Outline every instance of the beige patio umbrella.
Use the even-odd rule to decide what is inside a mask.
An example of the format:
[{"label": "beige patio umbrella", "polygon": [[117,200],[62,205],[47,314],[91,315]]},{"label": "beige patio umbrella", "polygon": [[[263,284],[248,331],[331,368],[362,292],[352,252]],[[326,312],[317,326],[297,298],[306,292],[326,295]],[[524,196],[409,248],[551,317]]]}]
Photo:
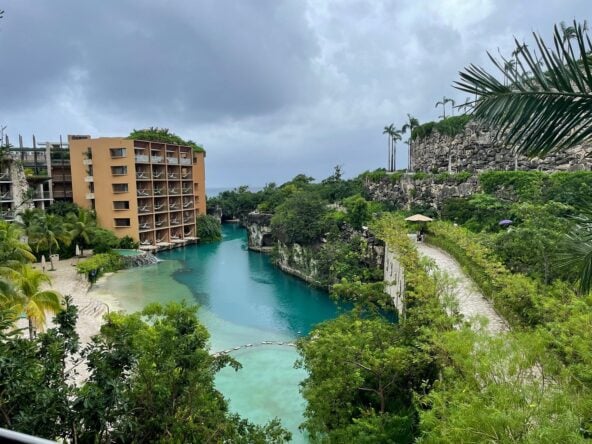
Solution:
[{"label": "beige patio umbrella", "polygon": [[428,222],[433,221],[433,219],[423,215],[419,214],[415,214],[415,215],[408,217],[405,219],[406,221],[415,222]]}]

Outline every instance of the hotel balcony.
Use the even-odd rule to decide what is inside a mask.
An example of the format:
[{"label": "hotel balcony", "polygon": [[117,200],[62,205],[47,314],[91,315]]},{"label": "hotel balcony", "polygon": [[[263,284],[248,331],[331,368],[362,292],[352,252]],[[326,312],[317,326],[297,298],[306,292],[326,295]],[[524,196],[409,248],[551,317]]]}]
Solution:
[{"label": "hotel balcony", "polygon": [[85,196],[87,200],[90,200],[95,199],[95,194],[93,193],[86,193],[86,196]]},{"label": "hotel balcony", "polygon": [[184,210],[189,209],[193,209],[193,202],[191,201],[185,201],[183,204],[183,208]]},{"label": "hotel balcony", "polygon": [[149,163],[149,157],[148,155],[144,155],[136,154],[135,157],[135,162],[138,163]]},{"label": "hotel balcony", "polygon": [[87,183],[94,182],[94,177],[89,175],[90,176],[85,176],[84,181],[85,182]]},{"label": "hotel balcony", "polygon": [[83,165],[88,166],[93,165],[93,161],[92,158],[86,158],[88,159],[83,159]]},{"label": "hotel balcony", "polygon": [[181,225],[181,219],[179,216],[175,215],[176,216],[172,216],[170,222],[170,226],[177,226]]},{"label": "hotel balcony", "polygon": [[181,174],[181,178],[184,180],[192,180],[192,174],[189,172],[184,172]]},{"label": "hotel balcony", "polygon": [[140,197],[148,197],[152,196],[152,190],[149,188],[146,188],[142,189],[137,189],[137,196]]},{"label": "hotel balcony", "polygon": [[153,194],[156,196],[163,196],[165,193],[165,189],[162,187],[156,187]]},{"label": "hotel balcony", "polygon": [[137,171],[136,174],[136,179],[139,180],[147,180],[151,179],[151,175],[150,171]]},{"label": "hotel balcony", "polygon": [[148,204],[143,204],[145,205],[140,205],[138,209],[139,213],[151,213],[152,211],[152,206]]},{"label": "hotel balcony", "polygon": [[148,231],[153,229],[153,227],[151,223],[149,222],[142,222],[144,223],[140,223],[139,228],[140,231]]},{"label": "hotel balcony", "polygon": [[168,220],[166,216],[163,217],[157,218],[155,222],[155,227],[158,228],[164,227],[168,226]]},{"label": "hotel balcony", "polygon": [[166,180],[166,174],[164,170],[165,169],[157,169],[159,170],[154,170],[152,174],[152,178],[155,180]]},{"label": "hotel balcony", "polygon": [[5,171],[0,173],[0,181],[4,181],[9,182],[11,181],[10,175],[8,171]]},{"label": "hotel balcony", "polygon": [[168,179],[171,180],[179,180],[179,174],[177,173],[168,173],[167,176]]},{"label": "hotel balcony", "polygon": [[180,158],[180,164],[183,165],[191,165],[191,159],[189,158]]},{"label": "hotel balcony", "polygon": [[15,218],[15,214],[14,211],[10,210],[2,210],[4,211],[0,211],[0,219],[8,220],[12,220]]},{"label": "hotel balcony", "polygon": [[166,202],[162,201],[155,203],[154,208],[154,212],[164,212],[168,211],[168,206]]},{"label": "hotel balcony", "polygon": [[13,200],[12,194],[10,191],[6,191],[4,192],[0,192],[0,201],[8,202]]},{"label": "hotel balcony", "polygon": [[72,191],[68,190],[55,190],[54,188],[53,193],[53,197],[56,198],[72,198],[73,196]]},{"label": "hotel balcony", "polygon": [[176,165],[180,164],[179,163],[179,159],[175,157],[167,157],[167,164]]},{"label": "hotel balcony", "polygon": [[178,187],[172,187],[168,189],[168,194],[171,195],[176,195],[180,194],[180,188]]},{"label": "hotel balcony", "polygon": [[192,191],[191,187],[186,187],[188,188],[183,187],[185,188],[182,188],[182,194],[187,195],[193,194],[192,193]]},{"label": "hotel balcony", "polygon": [[173,211],[182,209],[179,201],[170,201],[169,204],[169,210]]},{"label": "hotel balcony", "polygon": [[32,195],[32,199],[35,200],[46,200],[50,199],[50,194],[48,191],[42,192],[37,191]]},{"label": "hotel balcony", "polygon": [[158,156],[152,155],[152,163],[163,163],[163,158],[162,156]]}]

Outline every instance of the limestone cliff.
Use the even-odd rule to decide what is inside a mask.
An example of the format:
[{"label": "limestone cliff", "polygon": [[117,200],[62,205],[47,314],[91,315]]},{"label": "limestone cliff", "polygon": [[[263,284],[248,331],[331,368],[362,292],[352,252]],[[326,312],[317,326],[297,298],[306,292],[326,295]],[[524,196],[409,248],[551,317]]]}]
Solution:
[{"label": "limestone cliff", "polygon": [[494,132],[485,127],[474,122],[469,122],[461,133],[453,137],[442,135],[437,132],[421,139],[414,140],[412,144],[411,167],[412,172],[451,172],[451,173],[464,171],[477,172],[489,170],[522,170],[567,171],[590,170],[592,166],[592,159],[586,156],[592,152],[592,145],[588,144],[578,145],[571,149],[554,154],[547,155],[544,159],[529,159],[523,156],[516,156],[511,150],[494,140]]}]

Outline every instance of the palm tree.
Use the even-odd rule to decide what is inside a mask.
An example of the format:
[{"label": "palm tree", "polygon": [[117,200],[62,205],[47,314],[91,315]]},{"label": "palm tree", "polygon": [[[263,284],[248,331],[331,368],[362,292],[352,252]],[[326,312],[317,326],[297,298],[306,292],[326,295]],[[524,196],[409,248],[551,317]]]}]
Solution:
[{"label": "palm tree", "polygon": [[455,103],[453,99],[443,96],[442,101],[440,101],[436,102],[435,107],[442,106],[443,108],[443,115],[439,117],[442,117],[444,120],[446,117],[446,112],[445,110],[447,102],[453,104],[450,106],[454,107],[454,103]]},{"label": "palm tree", "polygon": [[391,167],[391,171],[396,171],[396,142],[402,140],[402,134],[401,130],[393,129],[393,130],[390,135],[390,136],[392,140],[392,149],[393,151],[391,156],[392,162]]},{"label": "palm tree", "polygon": [[408,156],[408,171],[411,171],[412,147],[412,137],[413,129],[419,126],[419,122],[417,118],[414,117],[409,114],[407,114],[408,119],[407,123],[402,126],[401,131],[404,135],[409,130],[409,138],[407,143],[409,147]]},{"label": "palm tree", "polygon": [[77,213],[69,213],[66,218],[69,229],[69,233],[71,240],[81,245],[82,250],[91,243],[91,239],[97,227],[96,217],[94,213],[88,210],[80,208]]},{"label": "palm tree", "polygon": [[507,86],[484,69],[475,65],[470,65],[460,74],[461,79],[454,84],[456,88],[477,96],[474,105],[473,116],[494,128],[498,139],[521,154],[531,157],[541,157],[551,152],[557,152],[592,139],[592,65],[591,61],[592,43],[586,31],[586,26],[574,21],[573,30],[564,35],[556,25],[553,37],[554,49],[548,49],[540,35],[534,34],[536,45],[542,56],[542,67],[529,49],[515,40],[516,46],[522,48],[515,54],[518,61],[516,69],[511,72],[504,71],[504,61],[497,60],[489,54],[490,59],[508,82]]},{"label": "palm tree", "polygon": [[393,123],[389,125],[384,127],[383,132],[383,134],[387,134],[388,150],[388,158],[387,169],[390,169],[392,164],[392,158],[391,160],[392,150],[392,134],[395,128]]},{"label": "palm tree", "polygon": [[[51,259],[54,248],[59,249],[60,245],[69,245],[71,238],[70,234],[67,230],[62,218],[53,214],[47,214],[37,219],[36,223],[32,228],[32,239],[29,240],[34,244],[37,252],[41,250],[48,250]],[[55,270],[53,262],[50,260],[51,266],[51,270]]]},{"label": "palm tree", "polygon": [[560,267],[567,271],[575,270],[579,271],[577,281],[580,293],[586,295],[592,291],[592,214],[589,209],[576,218],[576,225],[566,237],[566,242],[559,258],[559,263]]},{"label": "palm tree", "polygon": [[8,265],[12,263],[21,263],[32,262],[36,259],[32,253],[29,245],[21,241],[23,234],[23,230],[17,225],[0,219],[0,263]]},{"label": "palm tree", "polygon": [[44,283],[50,284],[51,280],[46,274],[28,265],[21,265],[16,268],[0,267],[0,274],[12,282],[12,290],[9,285],[0,289],[3,292],[6,305],[13,308],[19,313],[24,312],[27,316],[29,327],[29,335],[32,340],[34,328],[43,328],[46,322],[46,311],[54,313],[62,309],[62,296],[59,292],[52,290],[40,290],[41,285]]}]

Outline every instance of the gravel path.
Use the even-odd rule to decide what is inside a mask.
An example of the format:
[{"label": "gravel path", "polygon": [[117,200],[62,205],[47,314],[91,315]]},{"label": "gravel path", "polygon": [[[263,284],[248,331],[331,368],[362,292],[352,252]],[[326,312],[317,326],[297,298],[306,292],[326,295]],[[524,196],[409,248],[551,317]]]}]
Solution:
[{"label": "gravel path", "polygon": [[434,260],[439,269],[446,272],[457,281],[457,298],[459,305],[459,310],[467,319],[476,316],[481,316],[487,319],[488,323],[485,329],[492,333],[496,333],[509,330],[507,324],[497,313],[490,302],[484,297],[475,284],[464,272],[456,261],[450,255],[438,248],[427,245],[423,243],[416,244],[419,253]]}]

